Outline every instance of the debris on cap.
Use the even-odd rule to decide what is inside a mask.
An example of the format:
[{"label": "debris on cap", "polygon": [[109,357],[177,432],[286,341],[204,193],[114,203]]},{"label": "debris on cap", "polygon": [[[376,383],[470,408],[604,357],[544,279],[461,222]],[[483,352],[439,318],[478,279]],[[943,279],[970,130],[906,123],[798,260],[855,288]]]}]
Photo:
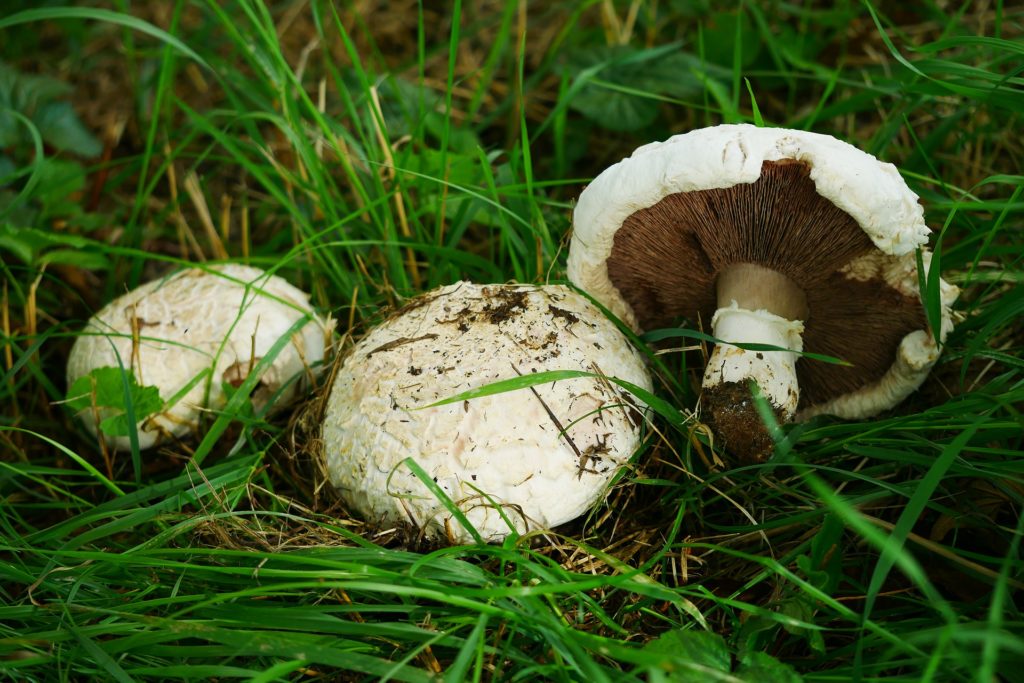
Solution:
[{"label": "debris on cap", "polygon": [[[249,266],[229,264],[185,270],[143,285],[109,303],[91,318],[70,351],[67,367],[67,385],[101,367],[130,369],[139,385],[156,387],[165,403],[184,391],[183,396],[137,424],[138,446],[145,449],[172,438],[184,437],[198,429],[201,411],[221,409],[227,401],[223,385],[240,386],[261,359],[298,320],[309,317],[309,321],[293,334],[263,373],[250,397],[256,409],[263,409],[273,400],[273,409],[288,404],[318,371],[331,340],[332,325],[313,312],[308,295],[279,277]],[[109,410],[81,410],[78,416],[94,435]],[[110,448],[129,449],[129,437],[102,435]]]},{"label": "debris on cap", "polygon": [[[643,406],[627,391],[607,378],[619,378],[649,391],[652,384],[642,359],[625,337],[589,300],[565,286],[484,285],[461,282],[431,291],[415,299],[365,336],[345,357],[331,389],[322,426],[324,456],[331,481],[348,504],[374,524],[404,526],[434,541],[471,543],[473,536],[403,461],[411,457],[461,511],[485,542],[499,541],[510,533],[550,528],[581,515],[597,501],[640,444]],[[596,375],[563,379],[440,405],[432,404],[493,383],[552,370],[583,370]]]}]

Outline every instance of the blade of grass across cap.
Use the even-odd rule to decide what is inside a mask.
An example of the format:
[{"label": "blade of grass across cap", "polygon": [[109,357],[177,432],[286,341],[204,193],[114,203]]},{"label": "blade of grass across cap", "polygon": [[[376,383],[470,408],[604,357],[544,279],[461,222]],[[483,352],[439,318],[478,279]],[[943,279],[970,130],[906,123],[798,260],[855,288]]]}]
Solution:
[{"label": "blade of grass across cap", "polygon": [[292,336],[300,331],[311,319],[308,315],[295,321],[274,343],[253,367],[248,375],[228,401],[206,433],[192,456],[192,462],[197,466],[202,463],[236,415],[249,400],[250,394],[257,385],[266,369],[271,366],[280,352],[292,342]]},{"label": "blade of grass across cap", "polygon": [[624,380],[581,370],[556,370],[533,373],[498,381],[481,386],[415,409],[420,410],[441,406],[482,397],[523,389],[546,383],[577,378],[598,378],[605,379],[627,390],[660,415],[674,424],[682,424],[687,419],[678,409],[643,388]]}]

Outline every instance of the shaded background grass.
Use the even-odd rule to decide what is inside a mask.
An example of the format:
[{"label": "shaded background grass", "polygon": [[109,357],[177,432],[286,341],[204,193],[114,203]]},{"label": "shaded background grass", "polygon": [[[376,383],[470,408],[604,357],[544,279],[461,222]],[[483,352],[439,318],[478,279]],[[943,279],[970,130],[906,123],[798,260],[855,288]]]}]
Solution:
[{"label": "shaded background grass", "polygon": [[[1,200],[3,381],[0,385],[0,673],[13,680],[178,679],[715,680],[698,652],[642,646],[665,633],[721,633],[737,666],[753,652],[767,652],[811,680],[1019,680],[1024,655],[1018,597],[1022,583],[1022,253],[1022,7],[1011,3],[557,2],[390,3],[120,2],[64,8],[48,2],[0,17],[0,58],[18,74],[54,77],[69,87],[49,97],[68,106],[44,121],[32,101],[10,99]],[[760,122],[834,134],[898,166],[924,203],[945,278],[962,287],[959,324],[927,385],[894,412],[858,424],[820,419],[793,428],[769,464],[739,468],[721,464],[697,418],[658,417],[631,471],[593,515],[539,538],[492,547],[433,549],[352,518],[318,482],[305,451],[309,425],[240,412],[223,416],[223,435],[106,460],[61,406],[66,350],[88,316],[120,292],[188,262],[229,258],[277,270],[335,315],[346,338],[360,335],[386,305],[454,280],[542,282],[562,277],[572,202],[589,177],[644,143],[715,122]],[[693,372],[677,353],[660,356],[659,393],[687,413],[695,404]],[[779,668],[744,680],[787,680]]]}]

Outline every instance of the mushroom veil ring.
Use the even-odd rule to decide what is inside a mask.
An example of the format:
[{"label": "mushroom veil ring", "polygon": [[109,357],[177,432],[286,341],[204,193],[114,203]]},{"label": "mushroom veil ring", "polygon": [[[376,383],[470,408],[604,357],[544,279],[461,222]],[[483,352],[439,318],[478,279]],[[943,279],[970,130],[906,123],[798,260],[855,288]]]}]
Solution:
[{"label": "mushroom veil ring", "polygon": [[[752,399],[750,383],[755,382],[781,423],[825,413],[848,419],[863,418],[893,407],[920,386],[939,356],[939,345],[952,328],[950,309],[958,288],[941,281],[941,320],[932,334],[919,293],[916,255],[930,235],[918,199],[893,166],[830,136],[793,130],[723,125],[697,130],[637,149],[631,156],[605,170],[582,192],[575,210],[568,268],[570,279],[638,331],[674,326],[682,319],[707,326],[717,341],[703,375],[701,410],[729,451],[746,460],[763,460],[772,450],[772,441]],[[802,357],[800,351],[831,356],[848,364],[833,364]],[[926,269],[931,254],[922,249]]]}]

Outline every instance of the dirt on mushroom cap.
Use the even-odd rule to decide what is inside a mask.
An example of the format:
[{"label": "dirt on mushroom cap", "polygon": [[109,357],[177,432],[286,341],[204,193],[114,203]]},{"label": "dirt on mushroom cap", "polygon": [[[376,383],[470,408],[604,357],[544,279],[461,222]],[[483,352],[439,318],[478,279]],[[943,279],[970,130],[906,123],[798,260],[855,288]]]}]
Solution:
[{"label": "dirt on mushroom cap", "polygon": [[610,321],[581,296],[564,287],[481,285],[458,283],[432,292],[370,332],[346,357],[335,378],[325,414],[322,438],[327,469],[345,500],[373,522],[409,525],[432,537],[464,542],[471,537],[402,462],[413,456],[445,494],[460,506],[485,539],[496,540],[509,533],[509,521],[520,531],[563,523],[587,510],[639,443],[638,406],[629,394],[602,377],[565,379],[434,407],[425,407],[471,389],[547,370],[582,370],[622,378],[648,390],[651,384],[641,359]]},{"label": "dirt on mushroom cap", "polygon": [[[191,268],[143,285],[114,300],[92,317],[70,352],[67,369],[68,384],[98,367],[124,367],[130,369],[141,384],[155,385],[166,402],[192,382],[193,386],[179,400],[140,425],[139,447],[148,448],[171,436],[181,437],[196,428],[201,409],[222,407],[224,394],[221,383],[237,386],[277,341],[298,319],[311,314],[312,318],[277,355],[252,396],[256,404],[276,398],[280,406],[290,401],[300,383],[286,384],[297,374],[311,372],[310,368],[323,359],[330,340],[330,325],[312,312],[307,295],[282,279],[255,268],[231,263],[201,269]],[[106,439],[114,448],[128,448],[126,436]],[[96,431],[95,419],[81,415],[90,431]],[[192,381],[205,372],[210,374],[210,381]]]}]

